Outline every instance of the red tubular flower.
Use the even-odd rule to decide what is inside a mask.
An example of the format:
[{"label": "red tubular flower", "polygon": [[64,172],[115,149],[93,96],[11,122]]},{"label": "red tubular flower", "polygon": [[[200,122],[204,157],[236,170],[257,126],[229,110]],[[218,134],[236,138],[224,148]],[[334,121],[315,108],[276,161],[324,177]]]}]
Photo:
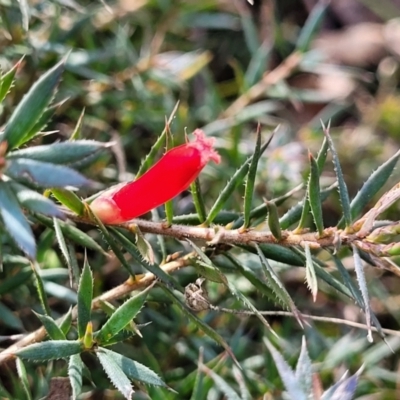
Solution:
[{"label": "red tubular flower", "polygon": [[198,129],[194,131],[195,141],[184,144],[167,151],[157,163],[135,181],[118,185],[104,192],[91,203],[91,208],[102,222],[106,224],[119,224],[133,219],[157,207],[170,200],[189,187],[210,160],[218,164],[221,156],[213,149],[215,139],[206,137],[203,131]]}]

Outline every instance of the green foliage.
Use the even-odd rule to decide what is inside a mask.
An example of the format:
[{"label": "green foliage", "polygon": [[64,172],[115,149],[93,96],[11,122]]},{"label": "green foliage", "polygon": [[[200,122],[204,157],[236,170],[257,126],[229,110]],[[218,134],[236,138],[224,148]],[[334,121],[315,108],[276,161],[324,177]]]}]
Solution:
[{"label": "green foliage", "polygon": [[[37,399],[48,397],[53,378],[67,376],[73,400],[114,388],[111,397],[163,399],[311,399],[396,398],[398,379],[395,368],[399,360],[399,314],[397,305],[400,270],[399,186],[397,116],[399,78],[395,72],[398,52],[388,40],[395,20],[379,28],[384,33],[383,58],[353,65],[336,50],[330,58],[323,58],[327,27],[341,25],[339,11],[323,0],[307,13],[302,2],[274,2],[273,11],[247,2],[146,2],[31,2],[25,1],[1,3],[0,112],[3,130],[0,134],[0,337],[0,398]],[[185,134],[199,128],[215,138],[222,164],[208,165],[187,192],[147,215],[120,226],[106,226],[90,209],[91,200],[102,190],[142,175],[168,149],[183,142]],[[386,17],[389,1],[377,8],[361,3]],[[151,200],[153,188],[141,195]]]}]

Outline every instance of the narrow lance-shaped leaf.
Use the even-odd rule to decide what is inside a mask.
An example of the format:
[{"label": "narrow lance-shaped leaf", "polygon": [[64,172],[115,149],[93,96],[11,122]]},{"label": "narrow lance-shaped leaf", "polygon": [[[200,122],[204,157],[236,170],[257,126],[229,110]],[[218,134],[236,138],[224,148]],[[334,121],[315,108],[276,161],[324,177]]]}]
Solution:
[{"label": "narrow lance-shaped leaf", "polygon": [[314,263],[312,259],[310,247],[308,243],[306,243],[304,247],[305,251],[306,261],[306,281],[308,286],[311,291],[313,298],[313,300],[315,303],[318,292],[318,283],[314,266]]},{"label": "narrow lance-shaped leaf", "polygon": [[[235,173],[227,184],[221,192],[219,196],[212,207],[209,213],[205,222],[208,226],[212,222],[223,207],[236,188],[240,185],[248,172],[250,164],[252,160],[254,155],[249,157]],[[261,147],[259,156],[261,156],[268,146],[273,138],[273,133],[268,141]]]},{"label": "narrow lance-shaped leaf", "polygon": [[57,324],[54,320],[54,319],[47,315],[42,315],[33,311],[35,315],[36,315],[43,325],[50,339],[55,340],[64,340],[66,339],[65,335]]},{"label": "narrow lance-shaped leaf", "polygon": [[19,146],[25,142],[25,135],[29,132],[51,101],[54,95],[55,89],[61,77],[64,67],[65,60],[62,60],[46,73],[42,75],[20,102],[7,123],[3,138],[9,143],[9,150]]},{"label": "narrow lance-shaped leaf", "polygon": [[313,374],[312,363],[307,350],[306,340],[303,335],[301,350],[298,361],[296,366],[295,375],[296,378],[302,388],[302,391],[309,397],[307,398],[312,398],[313,386],[313,378],[312,380]]},{"label": "narrow lance-shaped leaf", "polygon": [[77,323],[78,330],[78,334],[79,338],[83,337],[85,333],[87,325],[91,319],[91,305],[93,297],[93,278],[91,270],[86,255],[85,256],[84,266],[82,271],[78,289],[78,325]]},{"label": "narrow lance-shaped leaf", "polygon": [[250,225],[250,218],[253,196],[255,182],[258,164],[260,158],[261,148],[261,128],[259,123],[257,130],[257,136],[255,149],[254,154],[249,167],[247,177],[245,189],[244,200],[244,224],[243,228],[247,229]]},{"label": "narrow lance-shaped leaf", "polygon": [[366,322],[368,329],[368,333],[367,337],[370,342],[373,342],[371,327],[371,311],[369,298],[367,286],[362,261],[357,247],[353,244],[352,246],[354,263],[355,270],[360,289],[363,299],[365,308],[365,312]]},{"label": "narrow lance-shaped leaf", "polygon": [[278,370],[280,376],[285,386],[289,396],[289,398],[299,400],[307,400],[307,394],[303,390],[302,386],[291,368],[287,363],[282,356],[269,341],[265,336],[264,341],[266,345],[274,360],[276,366]]},{"label": "narrow lance-shaped leaf", "polygon": [[96,354],[105,372],[110,380],[116,388],[127,400],[131,400],[134,392],[131,383],[129,379],[121,368],[110,355],[107,351],[106,353],[102,347],[96,350]]},{"label": "narrow lance-shaped leaf", "polygon": [[326,12],[329,2],[327,1],[320,1],[315,5],[310,14],[304,26],[301,30],[296,44],[296,49],[302,52],[308,51],[309,47],[321,24]]},{"label": "narrow lance-shaped leaf", "polygon": [[205,221],[206,217],[206,212],[204,200],[203,196],[202,196],[200,183],[198,177],[191,185],[191,191],[193,200],[197,214],[199,218],[199,222],[202,223]]},{"label": "narrow lance-shaped leaf", "polygon": [[22,211],[14,194],[7,183],[0,181],[0,210],[3,222],[7,231],[17,244],[26,254],[29,258],[34,259],[36,258],[36,243],[31,229]]},{"label": "narrow lance-shaped leaf", "polygon": [[82,216],[84,213],[84,205],[80,198],[73,192],[67,189],[59,188],[52,188],[51,191],[52,194],[59,202],[70,210],[74,212],[79,216]]},{"label": "narrow lance-shaped leaf", "polygon": [[61,187],[65,187],[69,186],[78,188],[81,187],[88,187],[92,186],[92,182],[78,172],[68,167],[40,161],[24,158],[20,158],[16,159],[11,159],[8,163],[5,172],[7,175],[18,181],[32,183],[45,188]]},{"label": "narrow lance-shaped leaf", "polygon": [[300,326],[303,327],[303,324],[301,319],[301,315],[289,294],[277,275],[268,262],[259,246],[255,244],[256,249],[259,256],[264,273],[268,283],[276,295],[280,302],[290,310],[296,318]]},{"label": "narrow lance-shaped leaf", "polygon": [[[359,216],[362,211],[368,204],[375,195],[385,184],[391,175],[399,159],[400,155],[400,151],[398,151],[389,159],[384,163],[377,168],[369,177],[350,204],[352,217],[355,218]],[[344,224],[344,217],[338,222],[338,228],[343,228]]]},{"label": "narrow lance-shaped leaf", "polygon": [[70,269],[71,262],[70,260],[70,256],[66,242],[58,220],[57,218],[53,218],[54,228],[56,236],[56,239],[62,253]]},{"label": "narrow lance-shaped leaf", "polygon": [[82,389],[82,377],[83,373],[84,365],[81,358],[79,354],[75,354],[70,357],[68,365],[68,375],[70,380],[72,391],[72,398],[76,400],[81,393]]},{"label": "narrow lance-shaped leaf", "polygon": [[343,211],[343,215],[345,222],[346,227],[350,227],[352,222],[349,196],[347,186],[345,182],[338,155],[335,148],[334,144],[329,132],[329,125],[326,129],[323,125],[324,133],[329,143],[329,147],[331,151],[336,174],[338,182],[339,192],[342,207]]},{"label": "narrow lance-shaped leaf", "polygon": [[277,208],[275,203],[270,201],[265,201],[267,205],[268,211],[268,216],[267,218],[268,226],[271,232],[275,238],[279,241],[282,237],[282,233],[279,221],[279,217]]},{"label": "narrow lance-shaped leaf", "polygon": [[21,206],[27,209],[32,212],[36,213],[40,213],[48,216],[55,217],[62,219],[65,219],[65,216],[59,207],[50,200],[42,195],[26,187],[15,182],[9,182],[11,188],[15,194]]},{"label": "narrow lance-shaped leaf", "polygon": [[10,89],[13,85],[15,76],[19,69],[23,60],[23,56],[9,71],[1,76],[0,95],[0,103],[2,102],[9,92]]},{"label": "narrow lance-shaped leaf", "polygon": [[31,265],[34,273],[36,286],[38,294],[43,310],[47,315],[51,315],[50,308],[48,302],[47,295],[45,291],[43,281],[39,273],[38,272],[39,266],[36,262],[32,262]]},{"label": "narrow lance-shaped leaf", "polygon": [[156,156],[159,151],[162,147],[165,141],[169,125],[171,124],[175,115],[177,110],[178,110],[179,102],[177,102],[174,108],[171,113],[166,125],[165,126],[163,131],[157,140],[154,144],[144,160],[143,161],[136,175],[137,180],[154,162]]},{"label": "narrow lance-shaped leaf", "polygon": [[152,285],[147,288],[135,296],[132,297],[115,310],[115,311],[103,326],[97,334],[96,337],[97,342],[102,343],[106,343],[111,339],[119,332],[127,326],[136,316],[140,311],[146,299],[149,290],[154,286]]},{"label": "narrow lance-shaped leaf", "polygon": [[13,151],[8,155],[8,159],[12,159],[21,158],[28,159],[56,164],[73,164],[83,160],[93,155],[98,153],[104,149],[108,148],[114,143],[105,143],[92,140],[76,140],[78,141],[61,142],[48,145],[41,145]]},{"label": "narrow lance-shaped leaf", "polygon": [[70,140],[71,141],[75,141],[80,139],[81,137],[81,131],[82,129],[84,116],[85,112],[85,108],[83,108],[76,124],[74,130],[71,135]]},{"label": "narrow lance-shaped leaf", "polygon": [[150,385],[158,386],[168,388],[164,381],[153,371],[147,367],[139,363],[113,351],[101,347],[101,352],[108,355],[121,369],[124,373],[129,379],[141,382]]},{"label": "narrow lance-shaped leaf", "polygon": [[224,348],[231,357],[235,364],[240,368],[241,368],[232,350],[223,338],[214,330],[189,310],[187,306],[181,302],[172,290],[167,286],[162,283],[160,285],[168,296],[194,324],[208,336]]},{"label": "narrow lance-shaped leaf", "polygon": [[130,240],[121,232],[114,228],[110,228],[111,231],[116,239],[133,258],[141,265],[147,270],[155,275],[159,279],[165,283],[173,287],[178,289],[183,290],[183,289],[177,280],[175,280],[172,276],[168,274],[156,263],[150,264],[144,260],[134,243]]},{"label": "narrow lance-shaped leaf", "polygon": [[51,340],[52,341],[47,341],[30,345],[15,352],[16,356],[22,359],[26,359],[36,361],[46,361],[55,360],[63,358],[67,358],[75,354],[79,354],[82,349],[82,345],[80,341],[66,340],[59,340],[55,341]]},{"label": "narrow lance-shaped leaf", "polygon": [[[169,226],[172,225],[174,211],[173,213],[173,202],[174,201],[170,200],[166,202],[164,206],[167,223]],[[168,121],[166,121],[166,151],[171,150],[174,146],[174,139],[169,127]]]},{"label": "narrow lance-shaped leaf", "polygon": [[317,164],[314,158],[311,153],[309,153],[310,169],[310,175],[308,185],[307,187],[309,203],[314,222],[317,228],[320,237],[323,233],[324,228],[323,223],[322,207],[320,195],[319,172]]},{"label": "narrow lance-shaped leaf", "polygon": [[25,366],[20,358],[17,358],[16,361],[17,372],[27,399],[30,400],[32,399],[32,395],[31,395],[29,382]]},{"label": "narrow lance-shaped leaf", "polygon": [[70,307],[70,308],[66,314],[61,318],[60,327],[60,328],[64,335],[67,335],[71,327],[72,323],[72,307]]},{"label": "narrow lance-shaped leaf", "polygon": [[[316,162],[318,167],[318,171],[319,177],[321,176],[326,160],[329,147],[328,141],[326,137],[324,137],[323,143],[318,153]],[[301,232],[305,228],[307,220],[310,210],[310,204],[309,202],[308,189],[305,197],[302,211],[299,224],[295,232]],[[326,190],[326,189],[320,193],[321,203],[325,200],[326,196],[323,196],[323,194]],[[307,184],[309,184],[310,176],[309,176]]]},{"label": "narrow lance-shaped leaf", "polygon": [[234,284],[230,283],[226,277],[216,268],[212,262],[202,250],[194,243],[189,240],[188,241],[194,249],[198,255],[202,258],[203,262],[207,265],[214,268],[214,271],[218,274],[220,279],[219,281],[237,298],[250,310],[257,316],[260,320],[273,334],[277,336],[268,322],[262,315],[254,305],[249,301],[247,297],[242,294],[235,286]]},{"label": "narrow lance-shaped leaf", "polygon": [[[81,246],[94,250],[99,252],[107,257],[109,256],[97,242],[87,234],[83,232],[78,228],[63,221],[59,221],[60,226],[62,231],[66,238],[70,239]],[[35,219],[44,225],[52,229],[53,229],[53,221],[52,219],[39,214],[35,215]]]}]

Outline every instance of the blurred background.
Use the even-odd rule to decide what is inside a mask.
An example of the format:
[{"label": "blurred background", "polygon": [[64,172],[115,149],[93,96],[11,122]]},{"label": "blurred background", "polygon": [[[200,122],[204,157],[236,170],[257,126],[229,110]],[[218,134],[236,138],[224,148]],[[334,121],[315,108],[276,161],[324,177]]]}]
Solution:
[{"label": "blurred background", "polygon": [[[1,106],[0,125],[5,123],[15,105],[42,73],[68,54],[66,70],[54,103],[58,105],[42,139],[43,144],[68,139],[83,112],[82,138],[116,142],[111,151],[99,158],[84,173],[106,186],[133,178],[143,158],[164,128],[166,120],[180,102],[170,126],[176,143],[184,142],[184,134],[200,128],[217,139],[217,147],[223,159],[222,166],[208,165],[201,178],[206,200],[211,204],[232,174],[254,150],[256,126],[260,122],[264,139],[276,128],[276,134],[260,163],[255,203],[281,196],[303,182],[308,172],[307,150],[316,155],[323,139],[321,123],[331,123],[331,132],[338,150],[350,194],[354,196],[370,173],[397,151],[400,143],[400,0],[255,0],[253,5],[244,0],[116,0],[79,1],[75,0],[0,0],[0,65],[5,72],[24,56],[14,89]],[[231,366],[220,360],[221,350],[155,292],[153,301],[141,314],[142,322],[153,321],[153,327],[144,329],[144,338],[124,345],[120,350],[159,372],[182,397],[150,389],[151,399],[190,398],[195,375],[198,350],[202,345],[206,360],[214,360],[220,375],[240,388]],[[334,381],[348,368],[354,373],[364,362],[365,370],[357,392],[361,399],[400,399],[398,338],[389,338],[394,355],[379,338],[373,345],[367,343],[365,333],[331,324],[321,324],[306,330],[311,358],[315,361],[323,384]],[[249,399],[279,399],[282,385],[262,342],[262,328],[256,319],[206,313],[202,317],[228,340],[239,360],[245,365]],[[363,317],[356,306],[331,289],[323,287],[315,304],[305,284],[303,270],[279,263],[280,276],[302,312],[362,321]],[[400,319],[399,279],[387,271],[367,268],[372,306],[383,326],[397,330]],[[53,284],[63,287],[66,281],[62,256],[54,241],[53,231],[37,227],[35,231],[39,240],[38,258]],[[33,288],[19,287],[23,296],[9,301],[25,318],[23,324],[7,318],[0,322],[1,334],[34,330],[40,324],[27,313],[36,301]],[[96,277],[97,293],[107,290],[127,278],[117,262],[106,262],[104,256],[93,252],[88,254]],[[287,340],[285,354],[290,362],[295,363],[303,332],[292,319],[275,318],[271,322],[278,333]],[[324,204],[325,226],[335,226],[341,214],[338,196],[334,193]],[[213,302],[231,308],[242,307],[230,294],[211,283],[210,294]],[[243,281],[242,288],[261,310],[280,309]],[[94,398],[117,398],[100,370],[91,377],[101,389]],[[193,212],[190,195],[185,194],[175,201],[176,215]],[[54,307],[63,313],[74,300],[54,289]],[[327,187],[335,181],[333,167],[328,163],[320,184]],[[239,188],[229,203],[230,211],[239,211],[244,188]],[[302,192],[292,196],[279,210],[280,215],[303,198]],[[207,399],[225,399],[211,381]],[[179,273],[183,282],[193,281],[197,274],[190,270]],[[394,205],[387,213],[386,218],[398,219],[399,207]],[[399,180],[400,174],[396,171],[383,192]],[[170,241],[170,250],[184,250],[183,245]],[[257,268],[256,259],[242,259],[247,266]],[[65,374],[65,367],[60,363],[53,373]],[[100,240],[100,233],[92,229],[91,235]],[[352,272],[352,261],[350,257],[346,267]],[[43,370],[43,377],[52,372]]]}]

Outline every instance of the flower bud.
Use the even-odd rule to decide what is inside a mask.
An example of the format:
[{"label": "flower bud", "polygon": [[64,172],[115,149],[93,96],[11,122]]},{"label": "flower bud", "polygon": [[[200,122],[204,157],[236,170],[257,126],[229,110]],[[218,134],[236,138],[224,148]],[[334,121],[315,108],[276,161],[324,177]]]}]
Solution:
[{"label": "flower bud", "polygon": [[220,156],[213,148],[215,139],[206,137],[203,131],[198,129],[194,131],[195,140],[174,148],[166,152],[156,164],[134,182],[120,184],[104,192],[91,203],[91,209],[104,224],[119,224],[140,216],[170,200],[188,188],[209,161],[220,162]]}]

